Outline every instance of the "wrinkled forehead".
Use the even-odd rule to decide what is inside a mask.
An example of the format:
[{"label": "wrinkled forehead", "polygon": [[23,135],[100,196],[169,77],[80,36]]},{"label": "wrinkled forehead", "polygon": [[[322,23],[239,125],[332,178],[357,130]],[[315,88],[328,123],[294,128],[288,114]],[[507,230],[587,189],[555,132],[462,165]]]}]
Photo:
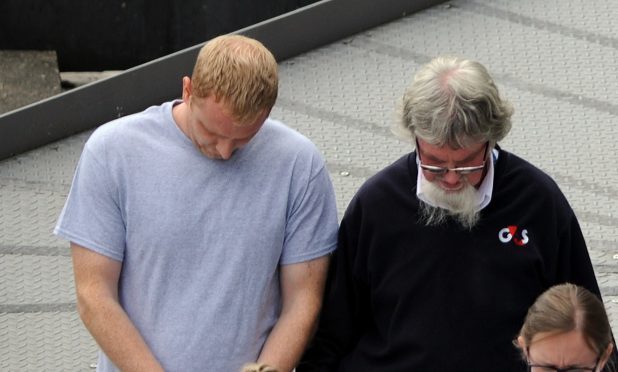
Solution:
[{"label": "wrinkled forehead", "polygon": [[416,136],[416,145],[425,148],[439,149],[444,151],[455,152],[463,151],[464,152],[468,151],[475,152],[482,148],[484,148],[490,144],[486,138],[482,137],[470,137],[460,138],[451,141],[445,140],[425,139],[419,136]]},{"label": "wrinkled forehead", "polygon": [[581,331],[574,330],[567,332],[542,332],[535,335],[527,349],[529,357],[535,362],[544,364],[557,366],[561,368],[568,366],[585,366],[594,364],[597,360],[599,356],[588,344],[587,340]]},{"label": "wrinkled forehead", "polygon": [[417,141],[417,150],[420,156],[421,156],[426,160],[442,162],[448,161],[465,162],[472,161],[478,158],[487,151],[488,142],[487,141],[480,143],[473,144],[468,147],[464,147],[454,148],[448,145],[435,145],[418,140]]}]

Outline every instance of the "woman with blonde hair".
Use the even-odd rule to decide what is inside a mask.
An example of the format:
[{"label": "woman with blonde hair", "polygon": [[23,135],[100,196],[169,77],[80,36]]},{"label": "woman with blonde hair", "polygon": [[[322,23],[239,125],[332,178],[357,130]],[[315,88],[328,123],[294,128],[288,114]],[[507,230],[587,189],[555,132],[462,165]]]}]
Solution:
[{"label": "woman with blonde hair", "polygon": [[613,370],[613,366],[608,366],[608,362],[614,348],[611,327],[603,304],[599,298],[584,288],[567,283],[552,287],[539,296],[533,305],[529,309],[523,325],[515,343],[520,349],[528,365],[528,372],[543,372],[556,371],[560,372],[601,371],[607,366]]}]

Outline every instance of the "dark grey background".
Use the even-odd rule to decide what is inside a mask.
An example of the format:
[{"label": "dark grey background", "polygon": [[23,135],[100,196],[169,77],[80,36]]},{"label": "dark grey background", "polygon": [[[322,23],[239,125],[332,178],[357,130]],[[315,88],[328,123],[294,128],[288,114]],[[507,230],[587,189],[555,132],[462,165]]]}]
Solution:
[{"label": "dark grey background", "polygon": [[181,1],[163,0],[107,0],[103,1],[61,0],[1,0],[0,5],[0,50],[57,50],[59,71],[123,70],[202,42],[220,34],[231,32],[315,2],[318,0],[268,0],[264,1],[244,0],[185,0]]}]

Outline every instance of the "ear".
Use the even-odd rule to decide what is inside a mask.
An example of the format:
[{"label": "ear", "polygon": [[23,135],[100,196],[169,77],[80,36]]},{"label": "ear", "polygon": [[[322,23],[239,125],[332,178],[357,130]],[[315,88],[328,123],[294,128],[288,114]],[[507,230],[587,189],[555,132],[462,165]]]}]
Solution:
[{"label": "ear", "polygon": [[182,86],[183,84],[182,93],[182,99],[184,103],[188,105],[189,103],[192,92],[191,84],[191,80],[188,76],[184,76],[182,80]]},{"label": "ear", "polygon": [[599,363],[598,370],[601,371],[602,371],[610,357],[613,351],[614,346],[613,343],[610,342],[610,343],[603,354]]},{"label": "ear", "polygon": [[526,346],[525,340],[524,339],[521,335],[517,337],[517,343],[522,351],[525,352],[526,352],[527,347]]}]

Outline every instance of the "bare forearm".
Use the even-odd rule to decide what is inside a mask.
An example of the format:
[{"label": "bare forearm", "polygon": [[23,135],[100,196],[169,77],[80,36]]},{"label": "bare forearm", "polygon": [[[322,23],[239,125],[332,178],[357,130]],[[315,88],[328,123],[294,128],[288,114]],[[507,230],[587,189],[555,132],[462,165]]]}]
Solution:
[{"label": "bare forearm", "polygon": [[295,264],[281,266],[282,311],[279,319],[268,337],[257,362],[267,364],[276,368],[280,372],[288,372],[294,369],[303,353],[314,330],[322,303],[322,298],[326,273],[328,266],[328,255],[313,260]]},{"label": "bare forearm", "polygon": [[87,328],[105,353],[121,371],[164,371],[150,350],[136,328],[118,302],[112,299],[92,301],[81,300],[79,305],[80,315]]},{"label": "bare forearm", "polygon": [[261,352],[258,362],[267,364],[276,367],[279,372],[285,372],[292,371],[300,359],[306,347],[315,327],[319,306],[315,306],[316,308],[313,312],[303,308],[302,315],[295,314],[291,311],[287,316],[283,314],[271,332]]}]

